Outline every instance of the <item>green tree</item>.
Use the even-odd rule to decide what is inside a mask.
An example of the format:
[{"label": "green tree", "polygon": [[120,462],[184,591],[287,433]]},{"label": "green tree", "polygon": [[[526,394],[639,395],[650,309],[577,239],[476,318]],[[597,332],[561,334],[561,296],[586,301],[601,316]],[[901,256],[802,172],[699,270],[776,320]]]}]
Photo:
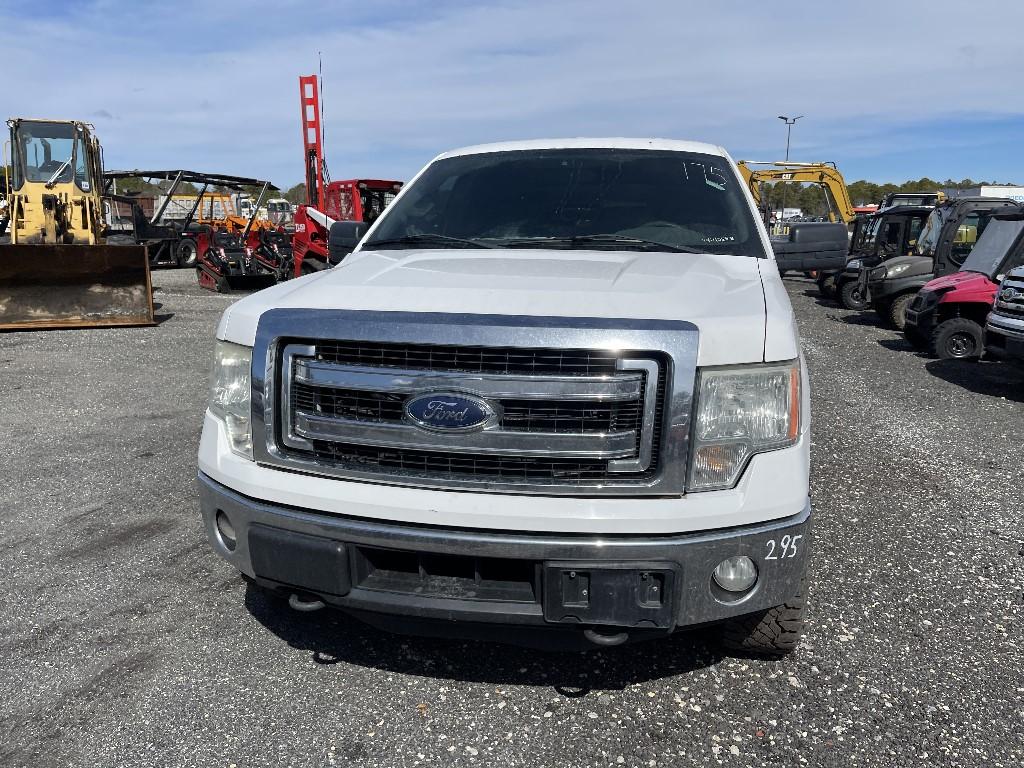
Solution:
[{"label": "green tree", "polygon": [[299,183],[285,191],[283,197],[291,203],[294,204],[304,204],[306,201],[306,187],[305,183]]}]

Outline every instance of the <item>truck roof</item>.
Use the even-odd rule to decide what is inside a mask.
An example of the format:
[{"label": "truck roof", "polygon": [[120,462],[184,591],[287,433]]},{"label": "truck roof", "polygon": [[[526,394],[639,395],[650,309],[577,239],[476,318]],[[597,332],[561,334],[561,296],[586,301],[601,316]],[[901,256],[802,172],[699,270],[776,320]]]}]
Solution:
[{"label": "truck roof", "polygon": [[634,149],[679,151],[700,153],[728,158],[728,154],[724,148],[707,143],[667,139],[613,137],[615,138],[578,138],[542,139],[502,142],[470,146],[446,152],[437,156],[434,160],[465,155],[498,152],[553,149]]}]

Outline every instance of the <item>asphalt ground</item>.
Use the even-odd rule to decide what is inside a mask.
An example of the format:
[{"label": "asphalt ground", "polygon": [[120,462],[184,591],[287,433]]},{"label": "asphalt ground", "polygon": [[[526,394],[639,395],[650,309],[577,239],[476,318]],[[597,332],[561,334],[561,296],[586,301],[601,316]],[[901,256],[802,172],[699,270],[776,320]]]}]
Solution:
[{"label": "asphalt ground", "polygon": [[796,653],[777,662],[722,656],[706,632],[587,654],[554,655],[494,645],[384,635],[338,613],[296,614],[247,586],[208,546],[199,519],[194,478],[213,329],[231,299],[199,290],[188,270],[154,273],[161,324],[154,328],[0,334],[2,454],[0,480],[0,766],[340,766],[491,765],[526,766],[1017,766],[1024,758],[1024,525],[1021,513],[1024,371],[1005,364],[930,362],[872,319],[819,301],[809,281],[789,281],[813,384],[813,486],[816,520],[808,635]]}]

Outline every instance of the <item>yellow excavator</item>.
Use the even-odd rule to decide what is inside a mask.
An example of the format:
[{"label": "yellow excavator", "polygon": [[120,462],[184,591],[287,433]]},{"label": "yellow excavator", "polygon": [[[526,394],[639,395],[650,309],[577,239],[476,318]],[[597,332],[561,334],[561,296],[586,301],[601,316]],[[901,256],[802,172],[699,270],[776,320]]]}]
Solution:
[{"label": "yellow excavator", "polygon": [[762,184],[770,183],[817,184],[824,189],[829,208],[828,221],[849,224],[857,217],[843,177],[834,163],[811,163],[784,161],[774,162],[739,161],[737,164],[740,172],[752,194],[759,210],[764,210],[761,189]]},{"label": "yellow excavator", "polygon": [[77,121],[18,119],[9,119],[10,141],[5,147],[6,242],[0,245],[0,330],[18,330],[77,327],[154,325],[151,279],[145,247],[107,244],[104,235],[106,227],[102,194],[102,150],[90,124]]}]

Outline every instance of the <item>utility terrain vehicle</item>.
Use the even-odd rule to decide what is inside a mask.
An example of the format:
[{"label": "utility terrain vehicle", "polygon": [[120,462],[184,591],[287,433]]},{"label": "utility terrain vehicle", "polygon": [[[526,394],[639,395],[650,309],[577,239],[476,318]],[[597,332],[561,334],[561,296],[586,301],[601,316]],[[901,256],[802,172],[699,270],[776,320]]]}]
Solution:
[{"label": "utility terrain vehicle", "polygon": [[921,288],[907,310],[904,332],[908,340],[941,359],[957,358],[978,359],[984,350],[984,329],[1001,280],[1007,272],[1024,264],[1024,209],[1018,207],[1001,211],[993,216],[959,271],[934,279]]},{"label": "utility terrain vehicle", "polygon": [[867,216],[857,230],[855,239],[851,245],[850,256],[843,271],[836,274],[833,285],[836,300],[846,309],[864,310],[869,304],[863,293],[859,278],[862,270],[869,270],[887,259],[912,252],[920,233],[933,208],[927,207],[900,206]]},{"label": "utility terrain vehicle", "polygon": [[999,210],[1017,204],[1008,199],[972,197],[947,200],[933,209],[920,233],[912,255],[891,258],[872,268],[861,269],[859,277],[861,291],[877,314],[887,323],[900,330],[904,328],[906,311],[920,288],[936,277],[952,273],[959,269],[971,252],[977,240],[992,216]]}]

